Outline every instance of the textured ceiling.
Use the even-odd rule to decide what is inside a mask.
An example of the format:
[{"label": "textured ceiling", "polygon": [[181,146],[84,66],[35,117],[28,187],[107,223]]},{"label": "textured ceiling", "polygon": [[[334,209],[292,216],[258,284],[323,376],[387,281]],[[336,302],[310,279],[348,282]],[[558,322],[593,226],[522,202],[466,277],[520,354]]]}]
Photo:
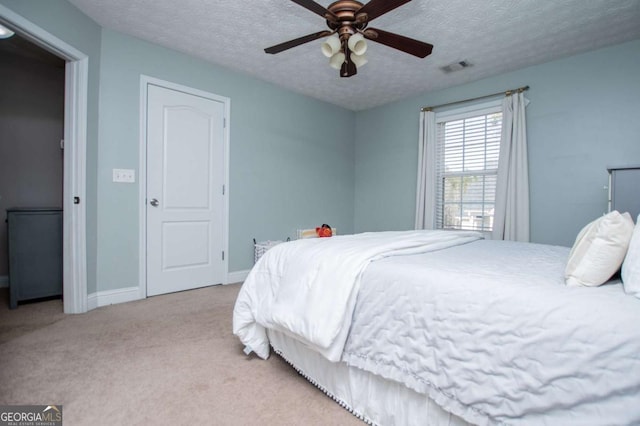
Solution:
[{"label": "textured ceiling", "polygon": [[[423,60],[374,42],[368,42],[368,64],[360,68],[357,75],[350,78],[340,78],[320,51],[320,39],[274,55],[264,54],[264,48],[295,38],[326,29],[325,20],[289,0],[241,1],[235,0],[68,0],[104,27],[193,55],[306,95],[354,110],[367,109],[423,92],[445,88],[609,45],[640,38],[640,0],[414,0],[373,21],[369,26],[393,32],[433,44],[434,52]],[[472,63],[471,67],[447,75],[439,67],[462,60]],[[326,8],[332,1],[316,0]]]}]

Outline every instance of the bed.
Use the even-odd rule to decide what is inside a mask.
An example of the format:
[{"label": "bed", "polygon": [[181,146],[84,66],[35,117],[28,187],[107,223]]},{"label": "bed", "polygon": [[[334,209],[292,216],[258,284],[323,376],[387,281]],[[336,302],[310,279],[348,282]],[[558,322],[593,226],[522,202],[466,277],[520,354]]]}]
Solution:
[{"label": "bed", "polygon": [[640,299],[626,292],[618,276],[597,287],[567,286],[565,276],[570,248],[538,244],[484,240],[479,233],[463,231],[408,231],[370,233],[321,239],[292,241],[269,250],[253,268],[240,291],[234,311],[234,332],[246,346],[245,351],[266,359],[273,350],[318,388],[367,423],[385,425],[426,424],[433,425],[498,424],[529,425],[640,424]]}]

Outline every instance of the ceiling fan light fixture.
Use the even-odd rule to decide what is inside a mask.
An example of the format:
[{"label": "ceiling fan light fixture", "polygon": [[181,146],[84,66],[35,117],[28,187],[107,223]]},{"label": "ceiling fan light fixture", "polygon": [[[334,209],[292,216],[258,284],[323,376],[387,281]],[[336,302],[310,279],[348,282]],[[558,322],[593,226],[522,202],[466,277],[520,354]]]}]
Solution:
[{"label": "ceiling fan light fixture", "polygon": [[357,33],[349,37],[348,44],[349,50],[353,53],[357,55],[363,55],[367,49],[367,45],[364,37],[361,33]]},{"label": "ceiling fan light fixture", "polygon": [[0,24],[0,39],[4,39],[12,37],[15,33],[13,31],[6,27]]},{"label": "ceiling fan light fixture", "polygon": [[334,34],[326,39],[321,46],[322,52],[326,57],[331,58],[341,50],[341,43],[339,38],[337,34]]},{"label": "ceiling fan light fixture", "polygon": [[337,69],[339,70],[344,62],[346,57],[344,53],[340,50],[339,52],[333,55],[330,59],[329,64],[332,68]]},{"label": "ceiling fan light fixture", "polygon": [[352,53],[350,57],[355,66],[359,68],[365,65],[368,61],[368,60],[364,54],[362,55],[357,55]]},{"label": "ceiling fan light fixture", "polygon": [[266,54],[275,54],[315,40],[326,38],[321,46],[322,53],[328,58],[331,67],[340,71],[340,77],[351,77],[357,74],[357,68],[366,64],[368,60],[364,55],[368,48],[367,42],[371,40],[384,45],[420,58],[424,58],[432,53],[433,45],[397,34],[374,28],[368,28],[368,24],[375,19],[401,6],[411,0],[370,0],[365,4],[357,0],[335,0],[326,7],[313,0],[290,0],[325,19],[328,29],[305,35],[264,49]]}]

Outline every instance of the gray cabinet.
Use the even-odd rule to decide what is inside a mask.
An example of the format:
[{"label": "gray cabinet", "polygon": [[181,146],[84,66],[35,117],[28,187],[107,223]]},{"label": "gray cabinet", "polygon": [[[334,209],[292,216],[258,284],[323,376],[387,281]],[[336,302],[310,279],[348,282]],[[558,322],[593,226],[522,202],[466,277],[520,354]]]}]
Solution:
[{"label": "gray cabinet", "polygon": [[13,208],[7,210],[8,240],[9,268],[9,308],[15,309],[19,301],[62,295],[63,264],[62,253],[62,239],[63,231],[62,210],[57,208]]},{"label": "gray cabinet", "polygon": [[635,222],[640,212],[640,165],[636,166],[614,167],[608,167],[610,178],[609,186],[610,190],[609,211],[616,210],[622,213],[629,212]]}]

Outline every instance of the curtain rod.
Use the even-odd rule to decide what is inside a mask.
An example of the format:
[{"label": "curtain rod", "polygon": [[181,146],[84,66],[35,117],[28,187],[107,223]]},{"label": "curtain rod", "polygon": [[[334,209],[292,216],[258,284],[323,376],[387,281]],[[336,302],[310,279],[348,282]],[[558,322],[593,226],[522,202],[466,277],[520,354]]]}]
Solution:
[{"label": "curtain rod", "polygon": [[525,86],[515,89],[511,89],[503,92],[499,92],[487,95],[477,97],[464,100],[451,102],[433,106],[424,107],[420,110],[424,112],[427,111],[432,111],[436,108],[458,104],[463,103],[479,100],[503,94],[506,96],[508,96],[516,92],[521,93],[529,89],[529,86]]}]

